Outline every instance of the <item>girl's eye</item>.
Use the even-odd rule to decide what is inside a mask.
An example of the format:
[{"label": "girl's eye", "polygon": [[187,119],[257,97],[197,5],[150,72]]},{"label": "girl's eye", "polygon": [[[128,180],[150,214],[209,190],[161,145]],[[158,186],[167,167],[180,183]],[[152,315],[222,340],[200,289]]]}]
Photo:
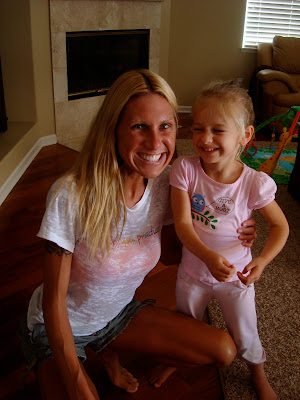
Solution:
[{"label": "girl's eye", "polygon": [[203,129],[201,128],[193,128],[192,130],[195,132],[200,133],[198,132],[203,132]]},{"label": "girl's eye", "polygon": [[218,133],[222,133],[225,131],[221,129],[214,129],[214,132]]},{"label": "girl's eye", "polygon": [[171,124],[167,123],[161,125],[161,129],[165,130],[169,128],[170,128]]}]

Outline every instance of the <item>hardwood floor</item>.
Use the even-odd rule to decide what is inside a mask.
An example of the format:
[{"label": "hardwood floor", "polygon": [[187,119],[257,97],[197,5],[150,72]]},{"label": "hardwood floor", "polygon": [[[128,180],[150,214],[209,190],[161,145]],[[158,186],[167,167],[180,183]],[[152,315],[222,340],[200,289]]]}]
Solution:
[{"label": "hardwood floor", "polygon": [[[53,145],[42,149],[4,202],[0,208],[0,225],[1,283],[0,298],[1,302],[0,321],[0,335],[1,339],[0,360],[1,369],[0,388],[0,400],[17,400],[21,399],[40,400],[40,396],[35,376],[32,372],[27,376],[26,383],[22,388],[22,379],[26,367],[22,354],[17,334],[18,327],[21,316],[26,312],[29,300],[34,289],[40,284],[42,278],[43,240],[36,237],[45,208],[46,195],[52,183],[71,166],[76,157],[77,153],[61,145]],[[113,386],[102,367],[96,364],[95,358],[90,351],[87,363],[87,369],[99,389],[101,400],[129,399],[134,400],[167,399],[178,400],[189,400],[198,399],[221,400],[223,397],[217,369],[209,367],[178,369],[161,389],[155,389],[149,384],[148,379],[151,369],[156,365],[155,360],[147,359],[130,354],[123,354],[121,358],[125,366],[138,378],[140,385],[138,392],[134,394],[129,394]],[[156,267],[147,277],[136,293],[139,298],[155,297],[158,305],[174,309],[175,305],[174,287],[176,278],[177,266],[166,267],[159,263]]]}]

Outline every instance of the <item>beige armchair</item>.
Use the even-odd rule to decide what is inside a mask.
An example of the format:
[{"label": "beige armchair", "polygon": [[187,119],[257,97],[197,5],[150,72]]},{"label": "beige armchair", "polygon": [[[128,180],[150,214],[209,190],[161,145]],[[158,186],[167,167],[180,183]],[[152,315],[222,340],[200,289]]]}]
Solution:
[{"label": "beige armchair", "polygon": [[257,59],[257,64],[256,83],[257,81],[255,100],[255,111],[257,120],[261,122],[280,114],[286,113],[291,106],[300,106],[300,38],[296,38],[275,36],[272,43],[262,43],[258,46]]}]

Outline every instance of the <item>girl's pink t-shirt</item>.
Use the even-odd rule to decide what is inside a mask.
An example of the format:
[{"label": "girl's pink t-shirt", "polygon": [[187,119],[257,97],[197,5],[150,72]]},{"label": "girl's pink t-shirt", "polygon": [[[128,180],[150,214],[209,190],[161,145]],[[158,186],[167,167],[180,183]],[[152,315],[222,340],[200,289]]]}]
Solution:
[{"label": "girl's pink t-shirt", "polygon": [[[244,247],[238,237],[237,229],[241,227],[242,223],[251,217],[254,210],[264,207],[274,200],[277,188],[274,180],[265,173],[256,171],[243,164],[243,170],[238,180],[231,184],[225,184],[214,181],[204,172],[198,155],[190,157],[180,157],[172,165],[170,176],[170,184],[180,190],[188,192],[191,203],[191,212],[194,228],[200,239],[206,246],[224,256],[238,271],[242,272],[244,268],[252,259],[250,248]],[[213,283],[219,282],[211,274],[207,267],[202,261],[183,246],[181,265],[189,275],[204,282]],[[230,281],[238,280],[236,273]]]}]

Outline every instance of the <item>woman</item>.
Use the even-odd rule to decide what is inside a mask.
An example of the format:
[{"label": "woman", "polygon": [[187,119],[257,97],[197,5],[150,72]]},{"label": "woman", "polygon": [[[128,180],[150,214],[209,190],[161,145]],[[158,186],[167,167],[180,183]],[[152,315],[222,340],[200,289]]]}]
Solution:
[{"label": "woman", "polygon": [[[168,165],[174,152],[177,127],[177,105],[175,95],[167,83],[159,76],[147,70],[126,72],[112,85],[96,118],[90,133],[74,167],[52,187],[47,200],[47,209],[38,235],[47,240],[47,252],[44,267],[44,283],[34,292],[28,309],[27,322],[31,361],[37,361],[39,381],[44,398],[89,400],[99,399],[95,386],[87,374],[82,363],[85,359],[84,346],[88,345],[99,354],[113,383],[129,392],[137,391],[137,380],[119,364],[117,351],[124,349],[154,356],[174,366],[211,364],[217,366],[226,366],[235,358],[236,350],[231,337],[224,332],[184,315],[133,300],[134,293],[146,275],[159,261],[161,250],[161,231],[163,225],[172,222],[170,217]],[[245,228],[242,233],[253,233],[253,228]],[[241,239],[253,239],[253,235],[242,235]]]}]

